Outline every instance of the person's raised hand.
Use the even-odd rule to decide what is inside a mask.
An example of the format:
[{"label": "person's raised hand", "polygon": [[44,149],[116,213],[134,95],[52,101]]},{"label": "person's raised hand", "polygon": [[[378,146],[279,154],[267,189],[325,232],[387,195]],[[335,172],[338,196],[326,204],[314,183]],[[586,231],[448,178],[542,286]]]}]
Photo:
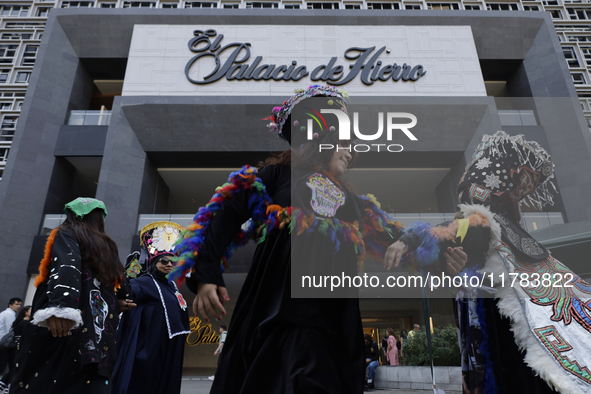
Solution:
[{"label": "person's raised hand", "polygon": [[458,247],[453,247],[455,248],[448,247],[447,252],[443,254],[447,261],[447,269],[449,273],[454,275],[461,271],[465,266],[468,260],[468,255],[464,252],[462,246]]},{"label": "person's raised hand", "polygon": [[409,252],[408,248],[404,242],[400,241],[396,241],[396,242],[389,246],[387,249],[383,260],[384,264],[384,268],[389,271],[393,266],[396,267],[400,264],[401,259],[405,254]]},{"label": "person's raised hand", "polygon": [[193,304],[193,311],[196,316],[200,315],[206,322],[210,322],[210,316],[214,317],[219,322],[226,313],[226,312],[223,306],[224,302],[230,300],[228,293],[226,288],[213,284],[199,283],[198,288],[198,292],[195,297]]}]

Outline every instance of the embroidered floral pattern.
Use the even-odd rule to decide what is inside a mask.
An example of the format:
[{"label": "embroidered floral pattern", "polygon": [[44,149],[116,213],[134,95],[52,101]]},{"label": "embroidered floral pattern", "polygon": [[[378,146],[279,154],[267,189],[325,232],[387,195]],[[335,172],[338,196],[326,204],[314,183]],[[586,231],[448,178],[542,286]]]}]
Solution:
[{"label": "embroidered floral pattern", "polygon": [[498,176],[493,174],[488,174],[487,176],[486,174],[486,178],[484,181],[486,187],[494,189],[498,188],[501,184],[501,182]]},{"label": "embroidered floral pattern", "polygon": [[475,167],[480,170],[486,168],[488,168],[492,163],[488,157],[482,157],[475,165]]}]

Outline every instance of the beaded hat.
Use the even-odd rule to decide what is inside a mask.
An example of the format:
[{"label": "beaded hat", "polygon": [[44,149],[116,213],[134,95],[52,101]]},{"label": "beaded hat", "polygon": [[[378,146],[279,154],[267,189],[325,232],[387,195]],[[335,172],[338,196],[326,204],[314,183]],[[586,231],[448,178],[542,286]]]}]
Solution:
[{"label": "beaded hat", "polygon": [[183,227],[175,223],[167,221],[161,221],[148,224],[141,230],[140,235],[141,242],[148,253],[148,258],[150,265],[157,258],[166,255],[174,256],[174,245],[180,236],[183,229]]},{"label": "beaded hat", "polygon": [[548,190],[549,185],[554,186],[550,180],[554,177],[554,166],[549,155],[536,141],[526,141],[523,135],[510,136],[503,131],[498,131],[493,135],[484,135],[481,142],[476,149],[459,183],[458,192],[464,192],[462,198],[463,202],[491,205],[491,197],[509,196],[513,199],[528,206],[532,205],[538,209],[542,209],[546,205],[554,205],[552,194]]},{"label": "beaded hat", "polygon": [[134,252],[127,257],[125,267],[126,275],[130,278],[134,278],[145,274],[148,270],[149,266],[155,262],[159,257],[167,255],[174,256],[174,244],[180,238],[183,227],[175,223],[167,221],[160,221],[148,224],[140,231],[140,237],[142,248],[141,252]]},{"label": "beaded hat", "polygon": [[[271,131],[276,132],[280,138],[284,139],[291,144],[291,125],[284,126],[295,106],[305,99],[312,97],[328,97],[326,104],[328,108],[332,107],[341,110],[346,113],[346,100],[349,96],[344,92],[332,86],[318,85],[310,85],[306,90],[301,90],[284,102],[282,106],[274,107],[271,116],[264,119],[272,121],[268,125]],[[318,119],[319,114],[311,109],[309,114],[315,121],[321,123]],[[298,128],[300,120],[295,120],[293,126]],[[301,128],[305,128],[302,121]]]}]

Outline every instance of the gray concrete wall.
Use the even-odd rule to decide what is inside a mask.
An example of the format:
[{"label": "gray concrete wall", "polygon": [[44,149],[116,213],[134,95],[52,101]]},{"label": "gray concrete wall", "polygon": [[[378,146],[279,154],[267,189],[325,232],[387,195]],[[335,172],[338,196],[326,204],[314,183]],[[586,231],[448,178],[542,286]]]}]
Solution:
[{"label": "gray concrete wall", "polygon": [[34,237],[39,231],[50,186],[55,160],[54,152],[60,128],[66,119],[69,101],[74,88],[78,70],[79,60],[66,35],[55,18],[50,17],[47,24],[18,124],[8,161],[0,187],[0,225],[2,232],[0,239],[0,249],[2,253],[2,260],[0,264],[0,301],[15,296],[24,297],[28,277],[26,273],[26,262],[30,255]]}]

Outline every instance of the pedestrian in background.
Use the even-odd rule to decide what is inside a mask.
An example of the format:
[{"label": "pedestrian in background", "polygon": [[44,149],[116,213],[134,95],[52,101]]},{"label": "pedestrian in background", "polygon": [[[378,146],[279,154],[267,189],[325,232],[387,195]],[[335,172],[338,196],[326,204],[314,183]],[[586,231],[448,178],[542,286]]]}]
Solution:
[{"label": "pedestrian in background", "polygon": [[22,301],[20,298],[14,298],[10,299],[7,309],[0,313],[0,339],[9,332],[12,326],[13,322],[14,322],[21,307]]},{"label": "pedestrian in background", "polygon": [[387,359],[391,365],[399,365],[398,349],[398,345],[399,341],[397,339],[394,330],[391,328],[387,328],[386,331],[388,337],[387,342]]},{"label": "pedestrian in background", "polygon": [[[219,343],[214,353],[215,356],[220,356],[225,342],[226,340],[227,332],[227,328],[225,325],[221,325],[219,330],[220,334]],[[213,376],[209,376],[209,380],[214,380],[215,375],[211,375]],[[218,359],[218,366],[219,364],[219,357]]]},{"label": "pedestrian in background", "polygon": [[377,344],[368,333],[364,335],[365,351],[365,359],[367,370],[367,381],[364,389],[374,389],[375,387],[374,383],[376,367],[379,365],[379,352]]},{"label": "pedestrian in background", "polygon": [[[2,339],[11,329],[13,323],[17,316],[17,312],[21,309],[22,300],[16,297],[10,299],[8,305],[7,309],[6,309],[0,313],[0,339]],[[0,380],[0,394],[5,390],[10,382],[10,355],[5,354],[0,361],[0,376],[2,377]]]}]

